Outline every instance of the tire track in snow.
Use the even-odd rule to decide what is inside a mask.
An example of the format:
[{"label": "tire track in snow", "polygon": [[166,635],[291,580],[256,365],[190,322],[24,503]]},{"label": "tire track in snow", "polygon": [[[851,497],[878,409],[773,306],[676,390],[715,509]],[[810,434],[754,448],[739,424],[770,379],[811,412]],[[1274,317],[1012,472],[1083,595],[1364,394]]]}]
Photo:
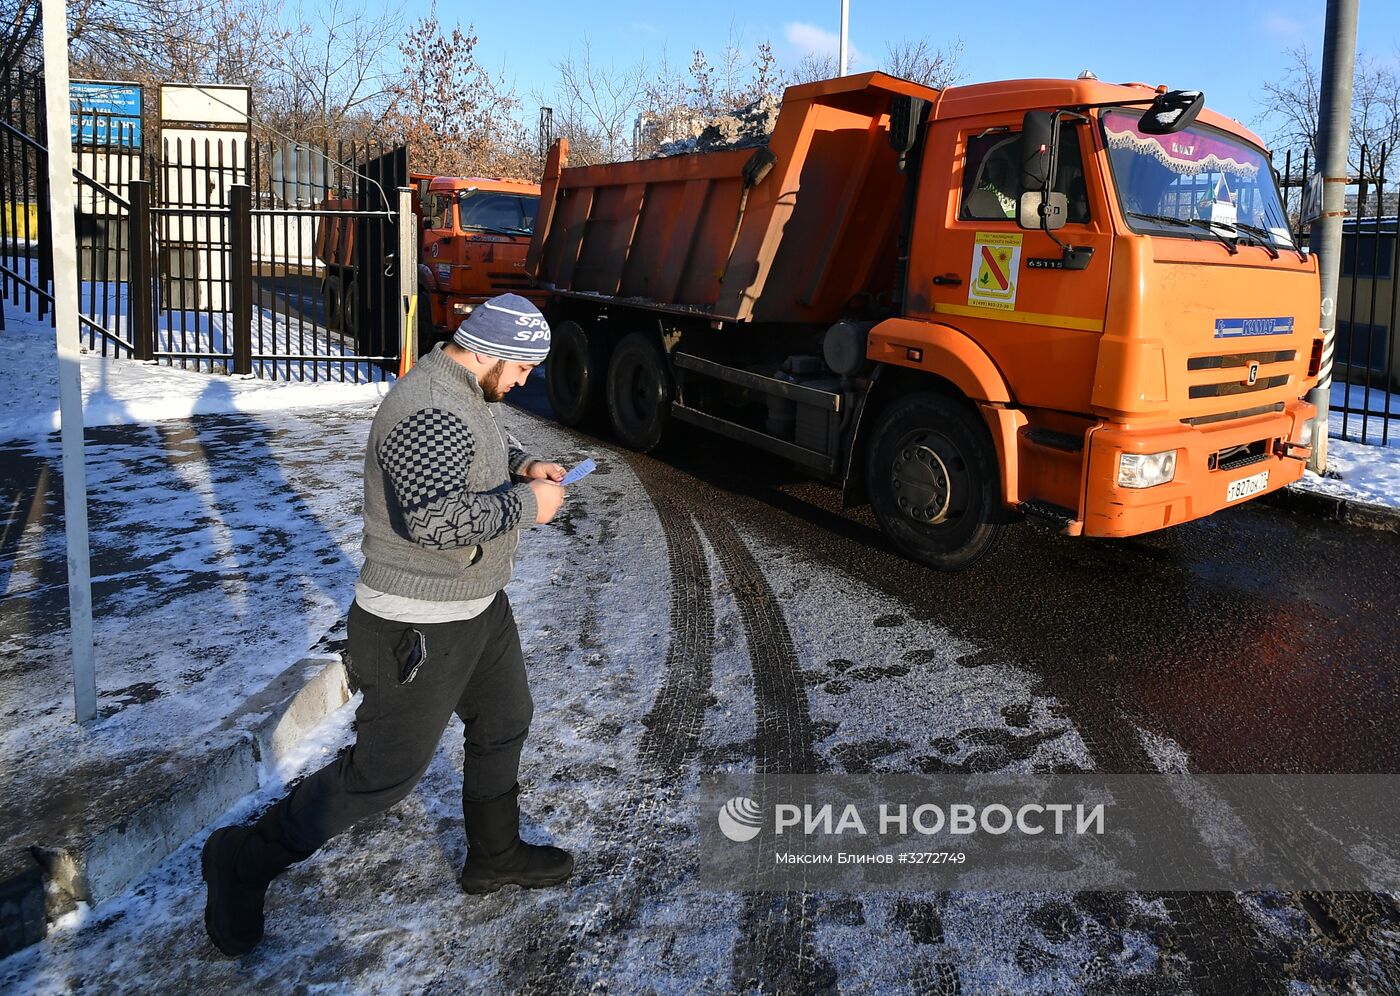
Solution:
[{"label": "tire track in snow", "polygon": [[599,954],[603,944],[636,920],[644,900],[665,871],[675,832],[668,824],[678,811],[684,762],[697,752],[710,693],[715,626],[714,594],[706,552],[690,514],[648,473],[644,460],[627,459],[651,499],[665,535],[671,582],[671,636],[664,665],[662,684],[644,720],[638,743],[638,766],[600,836],[602,843],[592,878],[580,891],[581,907],[569,924],[549,923],[545,930],[567,929],[567,935],[524,968],[528,975],[517,987],[520,993],[554,993],[590,987],[604,965]]},{"label": "tire track in snow", "polygon": [[[780,602],[754,558],[732,525],[722,517],[700,513],[696,516],[721,565],[736,602],[744,628],[753,671],[755,720],[755,770],[764,774],[788,774],[818,771],[804,680]],[[789,993],[835,991],[837,979],[833,967],[813,950],[812,929],[817,900],[809,893],[752,893],[746,893],[738,940],[732,954],[730,979],[732,990]]]}]

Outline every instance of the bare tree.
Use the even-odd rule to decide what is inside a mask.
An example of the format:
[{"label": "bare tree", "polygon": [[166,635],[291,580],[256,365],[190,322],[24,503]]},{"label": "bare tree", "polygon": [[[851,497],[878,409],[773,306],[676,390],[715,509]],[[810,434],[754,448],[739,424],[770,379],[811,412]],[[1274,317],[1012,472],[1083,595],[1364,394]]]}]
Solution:
[{"label": "bare tree", "polygon": [[[403,36],[403,25],[396,13],[388,9],[373,13],[350,5],[344,0],[329,0],[316,6],[308,19],[304,8],[298,11],[296,26],[284,36],[274,57],[259,60],[268,68],[260,87],[259,101],[263,119],[279,131],[303,142],[317,143],[370,128],[391,103],[390,80],[395,78],[389,55]],[[241,0],[254,6],[267,0]]]},{"label": "bare tree", "polygon": [[937,89],[942,89],[960,82],[966,74],[962,64],[964,45],[961,39],[943,48],[936,46],[926,36],[915,39],[906,39],[887,46],[886,57],[882,70],[892,75]]},{"label": "bare tree", "polygon": [[805,55],[788,73],[788,81],[794,85],[835,78],[838,74],[837,58],[829,53],[822,54],[813,52]]},{"label": "bare tree", "polygon": [[646,71],[644,58],[634,67],[620,68],[595,62],[589,41],[585,38],[579,55],[570,54],[556,64],[557,78],[553,103],[556,134],[569,139],[571,160],[580,164],[592,164],[631,158],[634,124],[644,102]]},{"label": "bare tree", "polygon": [[36,68],[38,64],[38,30],[41,24],[39,0],[5,0],[0,5],[0,73],[7,75],[15,66],[24,65],[29,68]]},{"label": "bare tree", "polygon": [[[1365,172],[1368,183],[1375,184],[1383,178],[1387,160],[1395,162],[1400,138],[1400,73],[1363,53],[1358,53],[1353,84],[1353,97],[1348,165],[1353,177],[1361,173],[1361,148],[1366,147],[1368,154]],[[1306,45],[1288,51],[1288,67],[1279,78],[1264,81],[1263,111],[1258,122],[1276,147],[1298,151],[1306,149],[1315,160],[1315,141],[1320,105],[1320,69]]]}]

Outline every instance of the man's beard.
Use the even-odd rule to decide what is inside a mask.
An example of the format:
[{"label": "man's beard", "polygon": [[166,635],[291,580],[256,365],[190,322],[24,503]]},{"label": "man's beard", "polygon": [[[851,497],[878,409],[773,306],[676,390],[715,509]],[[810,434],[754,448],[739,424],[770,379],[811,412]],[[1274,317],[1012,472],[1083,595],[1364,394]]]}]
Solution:
[{"label": "man's beard", "polygon": [[499,389],[499,383],[504,367],[504,360],[498,360],[495,365],[486,372],[480,379],[480,383],[485,399],[489,403],[501,402],[506,394]]}]

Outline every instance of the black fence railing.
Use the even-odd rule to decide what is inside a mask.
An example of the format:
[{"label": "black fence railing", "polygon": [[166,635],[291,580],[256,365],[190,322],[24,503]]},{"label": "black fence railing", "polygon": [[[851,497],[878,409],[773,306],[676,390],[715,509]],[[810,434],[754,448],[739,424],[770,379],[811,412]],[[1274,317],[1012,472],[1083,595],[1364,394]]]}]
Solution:
[{"label": "black fence railing", "polygon": [[9,35],[0,64],[0,330],[5,327],[5,303],[43,317],[51,312],[52,248],[47,220],[47,175],[45,91],[40,59],[39,5],[26,5],[19,13],[19,22],[5,26]]},{"label": "black fence railing", "polygon": [[[164,137],[142,148],[130,121],[73,102],[75,228],[81,342],[92,353],[152,361],[204,372],[251,375],[272,379],[358,381],[387,379],[399,370],[398,279],[392,254],[398,245],[397,188],[409,184],[405,149],[340,141],[315,148],[291,143],[264,143],[218,130]],[[34,4],[19,58],[0,63],[0,327],[4,329],[4,304],[44,318],[51,310],[53,289],[43,77]]]},{"label": "black fence railing", "polygon": [[[1355,172],[1348,177],[1340,278],[1336,303],[1336,330],[1333,356],[1330,434],[1348,440],[1387,446],[1400,431],[1400,365],[1395,356],[1400,347],[1400,325],[1396,320],[1400,302],[1400,281],[1397,277],[1396,234],[1400,186],[1386,175],[1391,149],[1363,147],[1358,152]],[[1308,185],[1315,169],[1308,151],[1285,154],[1280,178],[1290,219],[1297,230]],[[1307,232],[1300,232],[1301,244],[1307,244]]]}]

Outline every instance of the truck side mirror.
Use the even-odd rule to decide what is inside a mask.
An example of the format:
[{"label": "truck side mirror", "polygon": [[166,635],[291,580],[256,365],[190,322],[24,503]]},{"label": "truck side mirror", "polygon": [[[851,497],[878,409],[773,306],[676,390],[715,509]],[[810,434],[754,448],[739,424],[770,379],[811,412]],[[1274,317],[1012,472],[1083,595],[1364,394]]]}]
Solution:
[{"label": "truck side mirror", "polygon": [[1055,161],[1054,131],[1055,115],[1051,112],[1032,111],[1024,114],[1021,138],[1020,157],[1022,176],[1022,189],[1028,191],[1045,191],[1052,185]]},{"label": "truck side mirror", "polygon": [[1175,133],[1189,126],[1197,117],[1204,105],[1204,92],[1175,90],[1158,95],[1138,123],[1138,130],[1146,134],[1160,135]]},{"label": "truck side mirror", "polygon": [[899,155],[898,169],[902,172],[905,167],[906,157],[916,144],[919,130],[923,122],[928,101],[924,99],[901,94],[893,96],[890,106],[889,135],[890,144]]},{"label": "truck side mirror", "polygon": [[1023,229],[1052,231],[1062,228],[1067,220],[1067,194],[1059,192],[1052,192],[1047,195],[1040,190],[1033,190],[1022,193],[1018,205],[1018,225]]}]

